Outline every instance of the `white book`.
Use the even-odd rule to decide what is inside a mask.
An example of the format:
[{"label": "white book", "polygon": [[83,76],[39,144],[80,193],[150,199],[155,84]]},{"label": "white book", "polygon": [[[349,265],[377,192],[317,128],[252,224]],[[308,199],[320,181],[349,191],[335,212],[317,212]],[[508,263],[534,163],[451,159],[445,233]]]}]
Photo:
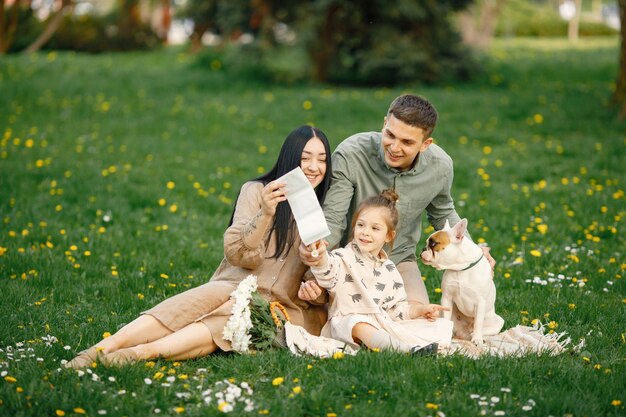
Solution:
[{"label": "white book", "polygon": [[293,213],[302,242],[306,245],[309,245],[331,234],[330,233],[322,210],[319,204],[317,197],[313,188],[300,167],[298,167],[291,171],[276,180],[277,182],[286,184],[285,189],[287,199]]}]

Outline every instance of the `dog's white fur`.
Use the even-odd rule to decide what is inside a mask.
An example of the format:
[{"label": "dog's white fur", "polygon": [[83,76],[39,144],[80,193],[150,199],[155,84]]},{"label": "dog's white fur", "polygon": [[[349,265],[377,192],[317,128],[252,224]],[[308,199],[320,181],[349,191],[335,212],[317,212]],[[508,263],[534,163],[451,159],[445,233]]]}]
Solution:
[{"label": "dog's white fur", "polygon": [[496,290],[492,277],[492,271],[489,262],[483,255],[483,251],[480,247],[465,236],[467,228],[467,219],[464,219],[451,228],[447,220],[444,228],[431,234],[427,241],[426,247],[421,254],[421,258],[424,263],[444,272],[441,285],[442,293],[441,305],[450,309],[444,312],[444,318],[453,319],[455,336],[464,339],[471,339],[474,344],[479,345],[484,344],[484,336],[495,335],[501,331],[504,321],[495,311]]}]

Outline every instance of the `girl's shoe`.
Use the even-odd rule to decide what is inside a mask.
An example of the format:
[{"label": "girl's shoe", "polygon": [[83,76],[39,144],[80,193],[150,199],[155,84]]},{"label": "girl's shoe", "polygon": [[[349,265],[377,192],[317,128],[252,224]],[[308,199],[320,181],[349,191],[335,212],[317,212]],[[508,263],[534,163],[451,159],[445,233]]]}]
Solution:
[{"label": "girl's shoe", "polygon": [[411,355],[420,356],[427,356],[436,355],[438,348],[438,343],[435,342],[425,346],[417,346],[413,347],[410,351]]}]

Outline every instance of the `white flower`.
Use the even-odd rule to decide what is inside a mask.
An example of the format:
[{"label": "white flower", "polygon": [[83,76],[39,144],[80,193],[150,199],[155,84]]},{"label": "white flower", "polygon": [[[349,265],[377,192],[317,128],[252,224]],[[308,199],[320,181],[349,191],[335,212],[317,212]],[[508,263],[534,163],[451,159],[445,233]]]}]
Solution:
[{"label": "white flower", "polygon": [[146,385],[150,385],[152,384],[152,380],[149,378],[144,378],[144,382]]},{"label": "white flower", "polygon": [[231,315],[226,324],[223,331],[223,336],[225,340],[231,341],[233,350],[244,353],[249,351],[250,336],[247,331],[252,328],[251,315],[249,305],[251,299],[251,295],[257,288],[257,278],[253,275],[249,275],[239,283],[238,287],[230,294],[234,302],[231,311]]}]

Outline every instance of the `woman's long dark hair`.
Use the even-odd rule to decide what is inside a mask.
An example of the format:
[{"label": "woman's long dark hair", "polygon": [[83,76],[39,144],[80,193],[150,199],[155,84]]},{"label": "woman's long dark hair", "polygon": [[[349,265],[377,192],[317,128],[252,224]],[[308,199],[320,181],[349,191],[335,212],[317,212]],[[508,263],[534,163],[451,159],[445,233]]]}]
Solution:
[{"label": "woman's long dark hair", "polygon": [[[327,137],[321,130],[307,125],[303,125],[293,130],[286,138],[282,146],[277,160],[273,168],[263,175],[252,180],[261,182],[264,186],[292,170],[301,166],[302,153],[309,140],[316,136],[322,141],[327,155],[326,170],[323,181],[314,189],[319,202],[322,206],[330,184],[332,170],[330,158],[331,154],[330,147]],[[270,258],[278,258],[287,253],[294,243],[296,230],[295,223],[292,212],[287,201],[278,204],[271,228],[266,243],[268,244],[274,233],[276,237],[276,251]],[[234,208],[228,225],[232,225],[234,217]]]}]

